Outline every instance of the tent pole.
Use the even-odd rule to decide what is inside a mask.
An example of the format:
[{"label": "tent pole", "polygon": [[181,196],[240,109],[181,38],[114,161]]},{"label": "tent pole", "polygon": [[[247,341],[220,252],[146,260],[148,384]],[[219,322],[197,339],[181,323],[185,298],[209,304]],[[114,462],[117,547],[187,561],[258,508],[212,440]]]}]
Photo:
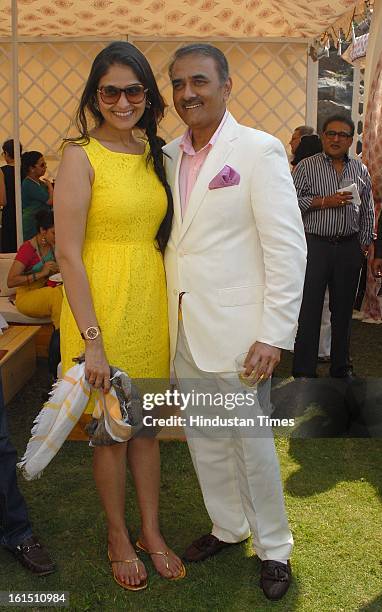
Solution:
[{"label": "tent pole", "polygon": [[306,103],[305,124],[317,129],[318,94],[318,61],[314,62],[309,55],[309,44],[307,48],[308,53],[307,58],[307,70],[306,93]]},{"label": "tent pole", "polygon": [[20,172],[21,163],[20,156],[20,149],[19,145],[20,141],[19,128],[19,86],[18,63],[18,23],[17,0],[12,0],[12,94],[13,116],[13,135],[14,145],[15,167],[15,195],[16,217],[17,239],[17,244],[19,247],[23,240],[22,221],[22,206],[21,195]]},{"label": "tent pole", "polygon": [[[360,86],[361,78],[360,69],[359,65],[353,65],[353,91],[352,102],[351,117],[354,122],[355,126],[355,133],[353,141],[350,149],[350,153],[355,157],[357,153],[357,144],[360,137],[358,133],[358,124],[360,119],[360,115],[359,106],[361,100],[360,91]],[[363,115],[365,118],[366,110],[364,107],[363,111]]]}]

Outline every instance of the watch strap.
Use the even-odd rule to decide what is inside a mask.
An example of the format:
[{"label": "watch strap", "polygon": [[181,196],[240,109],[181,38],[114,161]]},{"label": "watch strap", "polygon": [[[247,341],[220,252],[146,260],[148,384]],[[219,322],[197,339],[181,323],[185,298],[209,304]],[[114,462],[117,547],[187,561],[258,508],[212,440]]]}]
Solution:
[{"label": "watch strap", "polygon": [[95,340],[101,333],[101,328],[98,326],[89,326],[84,332],[80,332],[81,337],[85,340]]}]

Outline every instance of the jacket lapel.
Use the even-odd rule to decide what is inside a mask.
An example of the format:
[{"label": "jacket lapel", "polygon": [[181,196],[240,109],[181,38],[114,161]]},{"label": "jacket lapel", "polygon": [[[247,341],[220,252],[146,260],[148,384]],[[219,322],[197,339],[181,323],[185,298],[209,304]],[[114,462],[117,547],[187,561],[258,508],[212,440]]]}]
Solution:
[{"label": "jacket lapel", "polygon": [[[180,230],[179,241],[182,239],[190,226],[197,212],[204,201],[209,191],[208,186],[210,182],[223,168],[226,160],[233,148],[232,143],[237,137],[237,124],[231,115],[229,115],[215,144],[209,153],[202,167],[199,175],[192,191],[190,198]],[[177,172],[175,176],[176,184],[176,188],[179,198],[179,173],[180,163],[178,163]]]}]

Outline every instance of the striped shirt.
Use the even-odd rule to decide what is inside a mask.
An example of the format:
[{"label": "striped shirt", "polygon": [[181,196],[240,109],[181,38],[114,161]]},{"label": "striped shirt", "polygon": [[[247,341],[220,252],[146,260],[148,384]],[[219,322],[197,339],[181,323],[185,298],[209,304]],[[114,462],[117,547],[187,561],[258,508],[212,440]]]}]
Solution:
[{"label": "striped shirt", "polygon": [[[366,167],[361,161],[345,156],[344,167],[341,175],[338,174],[330,157],[323,152],[302,160],[296,167],[293,176],[296,191],[306,233],[327,237],[346,236],[358,233],[360,244],[367,245],[373,241],[374,218],[374,205],[372,193],[370,176]],[[354,203],[335,208],[310,209],[313,197],[323,197],[332,195],[340,189],[341,183],[345,178],[356,184],[360,195],[361,205],[357,207]],[[346,187],[342,187],[345,192]]]}]

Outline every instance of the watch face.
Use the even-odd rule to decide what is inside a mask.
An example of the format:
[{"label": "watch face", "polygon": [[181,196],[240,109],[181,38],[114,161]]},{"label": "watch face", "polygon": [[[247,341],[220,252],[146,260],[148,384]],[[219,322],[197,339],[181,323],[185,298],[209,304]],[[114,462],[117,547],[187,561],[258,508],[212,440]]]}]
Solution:
[{"label": "watch face", "polygon": [[99,332],[97,328],[95,327],[90,327],[86,330],[85,334],[87,338],[91,340],[97,338],[97,337],[99,334]]}]

